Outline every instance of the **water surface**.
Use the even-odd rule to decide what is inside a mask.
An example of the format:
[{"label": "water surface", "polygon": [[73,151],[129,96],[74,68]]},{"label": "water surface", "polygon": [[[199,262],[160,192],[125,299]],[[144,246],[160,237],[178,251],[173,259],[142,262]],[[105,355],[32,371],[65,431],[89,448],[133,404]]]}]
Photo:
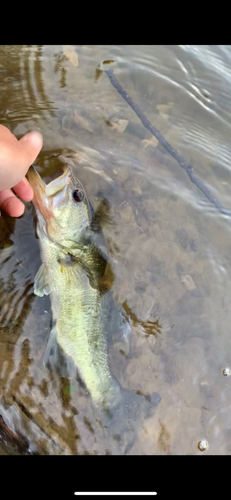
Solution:
[{"label": "water surface", "polygon": [[[231,377],[223,375],[223,370],[231,366],[230,307],[231,219],[219,213],[190,181],[187,175],[142,125],[137,117],[111,85],[105,73],[95,82],[95,68],[103,59],[116,59],[115,75],[149,120],[192,166],[226,208],[231,208],[230,160],[231,156],[230,121],[231,110],[230,87],[231,47],[221,46],[0,46],[0,122],[8,127],[18,137],[33,129],[43,133],[44,147],[35,163],[40,173],[45,176],[55,173],[65,159],[73,165],[77,176],[84,185],[95,209],[102,193],[110,203],[113,224],[104,230],[116,277],[113,289],[115,299],[131,317],[132,331],[130,340],[115,338],[109,345],[109,363],[114,374],[124,387],[146,394],[156,391],[161,395],[161,402],[152,416],[145,421],[130,454],[202,454],[198,448],[198,441],[206,440],[209,446],[203,454],[230,454],[231,416]],[[43,359],[50,330],[51,317],[49,297],[40,298],[33,295],[33,280],[40,264],[39,248],[32,205],[28,203],[23,217],[16,219],[1,215],[0,224],[0,413],[6,426],[17,435],[20,442],[17,453],[23,453],[31,452],[54,454],[114,453],[113,445],[101,442],[101,430],[92,410],[89,396],[79,382],[74,384],[43,367]],[[10,440],[6,439],[1,453],[15,453]]]}]

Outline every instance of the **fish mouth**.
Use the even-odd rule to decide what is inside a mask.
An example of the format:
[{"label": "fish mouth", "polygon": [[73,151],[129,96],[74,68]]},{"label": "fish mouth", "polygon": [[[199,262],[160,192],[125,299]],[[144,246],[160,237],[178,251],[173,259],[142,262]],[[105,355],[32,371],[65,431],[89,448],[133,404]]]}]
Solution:
[{"label": "fish mouth", "polygon": [[43,180],[33,165],[32,165],[29,170],[27,174],[28,179],[33,189],[34,193],[33,203],[35,207],[37,212],[42,215],[46,222],[49,226],[52,220],[52,226],[54,225],[58,227],[58,223],[54,219],[53,208],[58,205],[66,202],[68,194],[68,188],[70,185],[74,187],[76,181],[71,170],[69,166],[64,166],[62,174],[47,184]]},{"label": "fish mouth", "polygon": [[[59,193],[66,187],[70,184],[75,185],[75,181],[71,168],[65,165],[63,168],[63,173],[51,181],[47,185],[43,180],[33,165],[29,169],[27,176],[30,183],[34,191],[36,199],[38,195],[48,197],[52,197]],[[79,180],[78,183],[79,185]]]},{"label": "fish mouth", "polygon": [[88,208],[89,220],[91,223],[92,215],[92,210],[84,188],[79,180],[74,175],[70,166],[66,165],[62,167],[63,173],[46,184],[32,164],[27,174],[28,179],[33,189],[34,193],[33,203],[36,209],[37,213],[42,215],[46,222],[47,228],[51,228],[51,223],[57,231],[60,229],[58,221],[54,217],[53,209],[59,206],[65,205],[68,200],[68,192],[70,188],[74,190],[79,189],[84,193],[84,201]]}]

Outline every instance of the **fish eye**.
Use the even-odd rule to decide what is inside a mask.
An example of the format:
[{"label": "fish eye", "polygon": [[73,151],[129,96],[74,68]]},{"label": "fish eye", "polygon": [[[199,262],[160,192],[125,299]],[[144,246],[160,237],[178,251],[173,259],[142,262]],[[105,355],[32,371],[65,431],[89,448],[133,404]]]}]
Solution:
[{"label": "fish eye", "polygon": [[83,201],[84,195],[82,191],[78,189],[77,189],[73,191],[73,197],[76,202],[80,202]]}]

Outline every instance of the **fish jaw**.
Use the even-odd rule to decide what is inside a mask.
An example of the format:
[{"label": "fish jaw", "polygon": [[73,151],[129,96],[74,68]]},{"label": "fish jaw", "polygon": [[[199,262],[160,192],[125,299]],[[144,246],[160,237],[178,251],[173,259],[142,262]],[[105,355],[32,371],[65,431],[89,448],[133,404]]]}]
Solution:
[{"label": "fish jaw", "polygon": [[33,203],[35,207],[38,219],[38,225],[46,234],[47,232],[45,228],[48,222],[53,216],[52,212],[49,198],[47,196],[46,189],[46,185],[32,164],[27,174],[28,179],[33,189],[34,193]]},{"label": "fish jaw", "polygon": [[45,183],[32,164],[28,172],[28,179],[33,189],[34,193],[33,203],[35,207],[38,219],[38,223],[39,229],[43,231],[46,235],[51,237],[57,233],[57,232],[62,233],[62,229],[59,224],[57,219],[54,214],[54,209],[58,206],[65,205],[68,199],[68,190],[70,186],[73,186],[74,179],[71,171],[68,166],[63,167],[63,173],[58,177],[49,183]]},{"label": "fish jaw", "polygon": [[32,165],[28,172],[28,179],[34,191],[34,197],[33,202],[38,208],[46,220],[52,217],[52,208],[54,204],[53,200],[53,196],[55,196],[56,204],[60,204],[66,201],[67,195],[67,190],[63,193],[64,190],[71,184],[73,184],[72,174],[69,168],[66,165],[63,169],[63,174],[49,183],[50,184],[45,184],[45,183],[36,170]]}]

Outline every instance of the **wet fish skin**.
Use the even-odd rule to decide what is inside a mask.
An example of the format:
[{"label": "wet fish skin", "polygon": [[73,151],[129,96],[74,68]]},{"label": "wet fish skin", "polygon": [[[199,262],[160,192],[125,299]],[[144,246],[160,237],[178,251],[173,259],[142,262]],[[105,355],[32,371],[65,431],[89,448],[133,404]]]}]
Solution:
[{"label": "wet fish skin", "polygon": [[[99,251],[95,243],[95,234],[91,230],[92,210],[83,187],[67,167],[62,176],[46,185],[34,168],[30,170],[28,176],[35,193],[34,202],[38,218],[38,225],[37,230],[40,242],[41,254],[43,263],[36,276],[34,290],[37,295],[50,294],[53,318],[53,325],[47,350],[56,340],[62,348],[74,361],[91,395],[94,402],[97,406],[109,405],[118,399],[120,394],[120,388],[109,369],[107,359],[107,344],[104,325],[106,320],[101,304],[101,297],[104,292],[103,278],[107,267],[107,262],[105,258]],[[83,194],[84,198],[82,202],[78,203],[73,198],[73,191],[78,190]]]},{"label": "wet fish skin", "polygon": [[[146,399],[122,388],[111,372],[108,365],[107,344],[107,334],[108,292],[113,278],[109,263],[105,252],[102,234],[97,221],[94,217],[92,208],[82,185],[79,180],[75,178],[70,167],[65,167],[62,175],[46,185],[41,178],[35,168],[31,167],[28,173],[28,178],[34,190],[34,197],[33,201],[36,211],[38,220],[37,231],[40,241],[41,255],[43,263],[35,278],[34,289],[35,294],[41,296],[50,294],[53,320],[53,326],[48,343],[46,357],[47,361],[56,342],[74,362],[85,384],[91,395],[94,406],[99,410],[105,410],[104,417],[104,423],[108,428],[116,427],[119,419],[122,425],[126,416],[127,426],[130,430],[134,428],[134,415],[139,416],[138,420],[142,419],[149,413],[150,409],[159,403],[160,397],[155,393],[152,402]],[[77,202],[72,195],[76,192],[82,200]]]}]

